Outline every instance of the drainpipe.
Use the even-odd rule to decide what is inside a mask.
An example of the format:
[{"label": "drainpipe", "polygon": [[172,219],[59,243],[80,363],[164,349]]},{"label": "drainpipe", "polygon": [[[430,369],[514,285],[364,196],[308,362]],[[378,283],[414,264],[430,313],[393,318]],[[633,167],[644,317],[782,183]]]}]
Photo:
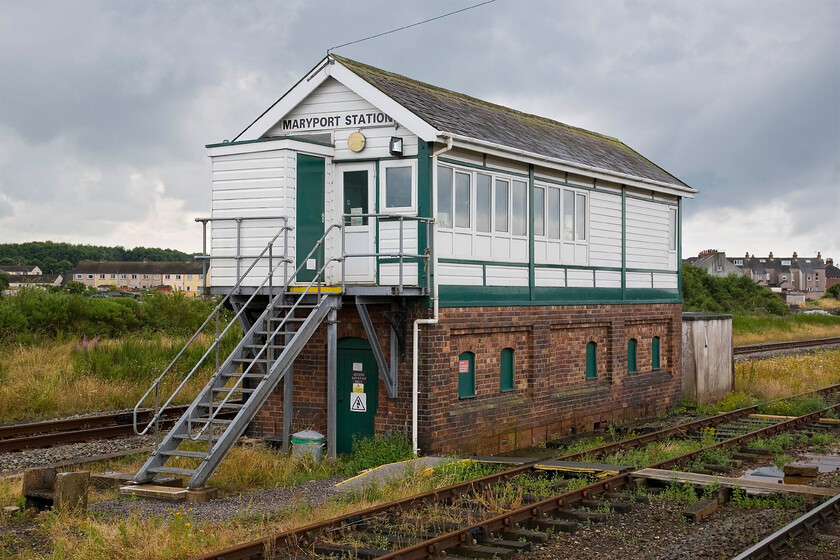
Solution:
[{"label": "drainpipe", "polygon": [[418,377],[419,361],[418,355],[419,349],[419,325],[437,324],[439,319],[439,305],[437,271],[438,260],[437,253],[434,249],[434,240],[436,235],[437,193],[437,167],[436,162],[439,155],[453,149],[453,138],[448,136],[447,146],[433,153],[432,160],[432,218],[431,245],[433,249],[431,257],[434,274],[432,290],[433,298],[433,319],[416,319],[413,323],[413,349],[412,354],[413,358],[412,371],[412,443],[415,456],[419,454],[418,435],[418,403],[419,381]]}]

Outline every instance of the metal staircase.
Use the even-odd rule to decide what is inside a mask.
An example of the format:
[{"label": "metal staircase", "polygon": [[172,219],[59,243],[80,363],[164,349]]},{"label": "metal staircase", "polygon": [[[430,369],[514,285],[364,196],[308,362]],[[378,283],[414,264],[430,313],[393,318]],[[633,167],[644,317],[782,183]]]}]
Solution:
[{"label": "metal staircase", "polygon": [[[158,379],[135,407],[135,433],[144,434],[157,425],[163,412],[207,357],[216,352],[215,372],[188,409],[165,436],[133,479],[134,484],[149,483],[158,473],[190,476],[187,487],[193,489],[203,487],[268,398],[330,311],[341,306],[341,294],[322,292],[323,275],[328,262],[318,259],[322,263],[311,282],[299,292],[289,292],[289,282],[300,270],[289,276],[284,272],[283,288],[274,296],[272,279],[281,265],[285,268],[288,262],[285,256],[276,267],[270,258],[269,272],[261,285],[222,330],[219,326],[218,318],[227,296],[191,339],[187,346],[209,325],[214,315],[217,319],[215,341],[162,407],[158,406],[161,382],[184,352],[186,346]],[[221,339],[248,308],[262,287],[268,287],[269,303],[228,356],[222,362],[218,352]],[[137,410],[153,393],[155,398],[155,415],[142,431],[137,425]],[[248,269],[230,293],[237,292],[242,280],[267,253],[271,256],[271,247],[281,233],[289,229],[284,227]],[[319,252],[331,228],[330,227],[309,254]],[[191,466],[165,466],[172,457],[180,458],[177,462]]]}]

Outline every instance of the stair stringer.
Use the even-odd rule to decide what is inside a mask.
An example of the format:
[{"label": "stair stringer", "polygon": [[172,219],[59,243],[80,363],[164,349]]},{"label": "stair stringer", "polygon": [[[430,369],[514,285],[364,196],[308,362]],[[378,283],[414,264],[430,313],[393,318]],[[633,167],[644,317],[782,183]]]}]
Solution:
[{"label": "stair stringer", "polygon": [[278,358],[274,361],[268,375],[262,379],[239,412],[216,442],[212,451],[202,462],[187,484],[187,488],[199,488],[204,486],[232,447],[265,403],[279,382],[326,317],[331,308],[340,306],[340,296],[325,295],[293,336]]}]

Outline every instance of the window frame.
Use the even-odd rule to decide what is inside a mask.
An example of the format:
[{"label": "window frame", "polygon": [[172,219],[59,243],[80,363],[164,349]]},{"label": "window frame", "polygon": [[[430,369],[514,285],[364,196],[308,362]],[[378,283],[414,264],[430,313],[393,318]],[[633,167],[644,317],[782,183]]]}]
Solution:
[{"label": "window frame", "polygon": [[500,392],[510,392],[515,390],[515,348],[507,347],[500,352]]},{"label": "window frame", "polygon": [[[417,213],[417,163],[416,159],[398,159],[396,160],[387,160],[379,162],[379,208],[381,213],[406,214]],[[410,176],[411,180],[410,191],[411,206],[399,206],[391,207],[387,206],[387,168],[410,167]],[[454,190],[454,174],[453,176],[453,192]]]},{"label": "window frame", "polygon": [[[459,354],[458,359],[458,366],[457,391],[459,399],[470,399],[476,397],[475,384],[475,352],[466,351]],[[469,372],[460,372],[460,361],[469,361]],[[466,381],[462,385],[462,379]],[[470,392],[465,391],[469,388]]]},{"label": "window frame", "polygon": [[658,335],[651,338],[651,370],[661,370],[661,339]]},{"label": "window frame", "polygon": [[585,355],[586,359],[585,364],[585,380],[593,380],[597,379],[597,342],[593,341],[589,341],[586,346]]},{"label": "window frame", "polygon": [[633,374],[638,373],[638,342],[636,338],[629,338],[627,345],[627,370],[628,374]]}]

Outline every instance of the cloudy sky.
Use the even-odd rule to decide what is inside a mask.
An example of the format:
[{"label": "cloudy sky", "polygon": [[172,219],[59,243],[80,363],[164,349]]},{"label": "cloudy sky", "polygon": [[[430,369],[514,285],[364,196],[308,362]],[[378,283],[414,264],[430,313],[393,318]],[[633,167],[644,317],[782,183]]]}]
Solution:
[{"label": "cloudy sky", "polygon": [[[837,0],[741,1],[603,1],[497,0],[491,4],[418,27],[335,51],[342,55],[427,82],[617,137],[701,192],[685,205],[684,256],[708,247],[726,250],[729,255],[798,253],[840,257],[840,4]],[[47,240],[110,245],[167,247],[191,251],[200,249],[200,228],[192,218],[209,214],[210,186],[205,144],[234,137],[323,57],[327,48],[474,4],[479,0],[397,2],[393,0],[321,1],[86,1],[0,0],[0,242]]]}]

